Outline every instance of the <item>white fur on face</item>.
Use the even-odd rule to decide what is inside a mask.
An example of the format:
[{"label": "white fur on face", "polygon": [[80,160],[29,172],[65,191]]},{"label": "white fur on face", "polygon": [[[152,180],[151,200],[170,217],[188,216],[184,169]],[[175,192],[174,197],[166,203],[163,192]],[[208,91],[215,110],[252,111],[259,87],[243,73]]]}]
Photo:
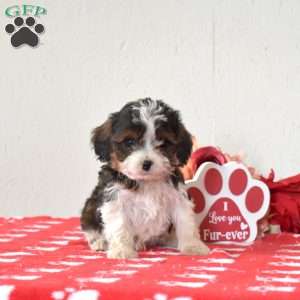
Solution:
[{"label": "white fur on face", "polygon": [[[142,122],[146,128],[143,139],[143,147],[135,151],[126,158],[120,165],[121,172],[122,172],[131,178],[137,180],[158,180],[166,177],[170,174],[171,166],[169,160],[158,151],[157,148],[161,143],[161,141],[157,141],[155,132],[156,130],[155,122],[158,120],[163,121],[167,121],[166,115],[161,114],[162,108],[156,101],[145,103],[142,102],[142,106],[137,106],[132,109],[138,110],[140,118],[135,121]],[[142,167],[145,160],[149,160],[153,162],[150,171],[144,171]]]}]

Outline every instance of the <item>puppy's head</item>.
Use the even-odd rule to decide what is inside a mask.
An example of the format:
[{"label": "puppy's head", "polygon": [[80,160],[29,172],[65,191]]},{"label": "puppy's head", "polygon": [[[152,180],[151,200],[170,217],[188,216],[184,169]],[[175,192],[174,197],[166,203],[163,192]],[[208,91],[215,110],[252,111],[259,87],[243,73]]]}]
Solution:
[{"label": "puppy's head", "polygon": [[190,155],[192,146],[191,136],[185,128],[180,119],[179,113],[171,108],[162,101],[148,98],[126,104],[119,112],[111,114],[107,121],[99,127],[95,128],[92,134],[92,141],[96,153],[101,161],[109,163],[113,168],[136,180],[159,180],[168,177],[176,168],[185,164]]}]

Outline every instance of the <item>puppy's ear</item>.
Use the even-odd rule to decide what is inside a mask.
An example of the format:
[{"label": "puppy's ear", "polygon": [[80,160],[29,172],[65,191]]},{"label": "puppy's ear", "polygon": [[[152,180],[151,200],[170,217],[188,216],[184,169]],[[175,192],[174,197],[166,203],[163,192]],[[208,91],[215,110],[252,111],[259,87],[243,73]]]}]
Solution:
[{"label": "puppy's ear", "polygon": [[112,159],[110,155],[112,150],[111,147],[111,140],[110,140],[112,132],[112,119],[110,116],[107,121],[100,126],[95,128],[92,132],[92,136],[91,141],[93,145],[94,149],[94,150],[100,161],[104,162],[108,162]]},{"label": "puppy's ear", "polygon": [[189,158],[191,154],[192,148],[192,139],[191,135],[186,129],[181,120],[181,119],[180,115],[178,111],[171,111],[168,115],[168,126],[170,126],[175,135],[176,153],[177,162],[178,166],[182,166],[185,165]]},{"label": "puppy's ear", "polygon": [[178,130],[178,137],[177,142],[178,140],[177,147],[177,151],[176,155],[179,162],[180,166],[182,166],[186,164],[191,154],[192,148],[192,140],[191,135],[186,129],[182,123],[180,122]]}]

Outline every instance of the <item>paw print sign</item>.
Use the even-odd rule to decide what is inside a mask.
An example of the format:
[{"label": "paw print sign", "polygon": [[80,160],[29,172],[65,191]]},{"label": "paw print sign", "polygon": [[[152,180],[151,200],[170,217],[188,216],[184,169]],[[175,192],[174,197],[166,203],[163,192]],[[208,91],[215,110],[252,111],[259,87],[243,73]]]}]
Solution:
[{"label": "paw print sign", "polygon": [[270,199],[270,195],[268,187],[261,181],[253,179],[245,166],[236,162],[230,162],[223,165],[219,165],[211,162],[208,162],[201,165],[197,171],[193,179],[186,182],[186,190],[195,203],[195,210],[199,224],[201,239],[205,242],[250,242],[254,241],[257,235],[257,221],[265,215],[269,207]]}]

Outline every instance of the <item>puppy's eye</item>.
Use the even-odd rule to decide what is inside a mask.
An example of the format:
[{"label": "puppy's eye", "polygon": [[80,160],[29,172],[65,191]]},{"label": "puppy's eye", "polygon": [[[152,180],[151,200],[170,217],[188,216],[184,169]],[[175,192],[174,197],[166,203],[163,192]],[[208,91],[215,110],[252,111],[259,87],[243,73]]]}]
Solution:
[{"label": "puppy's eye", "polygon": [[129,138],[128,138],[123,141],[123,142],[126,147],[131,147],[135,146],[137,142],[136,141],[136,140]]}]

